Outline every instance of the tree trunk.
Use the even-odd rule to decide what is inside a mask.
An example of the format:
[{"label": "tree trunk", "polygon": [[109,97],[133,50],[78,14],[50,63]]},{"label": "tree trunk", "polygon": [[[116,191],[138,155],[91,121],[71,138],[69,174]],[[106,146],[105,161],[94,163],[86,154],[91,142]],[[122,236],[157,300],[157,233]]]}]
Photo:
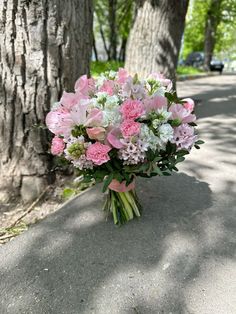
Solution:
[{"label": "tree trunk", "polygon": [[175,81],[175,71],[177,66],[178,58],[185,22],[185,18],[188,5],[188,0],[167,0],[139,0],[137,6],[137,12],[133,27],[131,31],[126,50],[126,61],[125,66],[130,73],[138,73],[143,76],[145,76],[153,72],[161,72],[167,77]]},{"label": "tree trunk", "polygon": [[51,104],[58,100],[62,93],[63,89],[72,90],[75,81],[80,75],[89,71],[89,64],[92,46],[92,0],[81,1],[73,0],[0,0],[0,136],[0,171],[1,175],[0,190],[0,199],[5,200],[13,196],[21,196],[24,201],[30,201],[35,198],[54,177],[50,170],[52,158],[48,151],[48,133],[44,126],[45,117],[50,108]]},{"label": "tree trunk", "polygon": [[222,0],[211,0],[208,12],[207,13],[205,29],[204,53],[204,66],[205,70],[209,71],[210,69],[210,65],[212,58],[214,50],[216,40],[216,36],[217,28],[220,22],[221,18],[221,4]]},{"label": "tree trunk", "polygon": [[108,1],[109,5],[109,21],[110,33],[109,35],[110,43],[109,49],[110,53],[109,54],[110,60],[117,60],[117,35],[116,18],[117,0],[110,0]]}]

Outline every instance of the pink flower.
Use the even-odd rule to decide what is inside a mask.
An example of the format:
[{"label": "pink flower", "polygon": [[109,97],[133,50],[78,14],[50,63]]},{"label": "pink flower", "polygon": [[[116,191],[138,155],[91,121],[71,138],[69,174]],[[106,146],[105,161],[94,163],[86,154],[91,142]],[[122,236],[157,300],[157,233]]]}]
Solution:
[{"label": "pink flower", "polygon": [[114,81],[110,80],[106,80],[103,84],[99,90],[101,92],[105,92],[111,96],[114,94]]},{"label": "pink flower", "polygon": [[61,155],[63,152],[65,147],[65,143],[64,143],[63,139],[56,136],[56,137],[53,138],[51,148],[51,153],[54,155]]},{"label": "pink flower", "polygon": [[113,190],[117,192],[126,192],[132,190],[134,190],[135,186],[135,181],[131,182],[128,186],[126,186],[126,182],[125,181],[121,182],[121,183],[114,179],[113,179],[108,187],[111,190]]},{"label": "pink flower", "polygon": [[159,73],[153,73],[148,77],[151,78],[152,78],[160,82],[162,86],[166,87],[168,91],[171,90],[173,84],[172,83],[170,79],[165,78],[163,74]]},{"label": "pink flower", "polygon": [[60,110],[54,110],[56,111],[51,111],[47,114],[46,119],[46,124],[49,130],[56,135],[63,135],[64,137],[68,137],[70,134],[71,130],[74,126],[75,124],[71,117],[70,113],[66,111]]},{"label": "pink flower", "polygon": [[86,131],[90,139],[98,140],[99,141],[103,141],[105,139],[105,135],[106,131],[103,127],[95,127],[93,128],[87,128]]},{"label": "pink flower", "polygon": [[92,78],[88,78],[87,75],[83,75],[76,81],[75,86],[75,90],[76,92],[80,92],[83,96],[84,95],[88,96],[90,94],[88,93],[93,93],[95,90],[95,80]]},{"label": "pink flower", "polygon": [[196,116],[193,114],[191,114],[191,111],[185,108],[183,105],[179,104],[172,104],[169,109],[169,110],[172,114],[170,118],[174,120],[178,120],[183,123],[188,123],[193,122],[196,120]]},{"label": "pink flower", "polygon": [[183,99],[181,100],[184,101],[184,105],[183,103],[184,108],[190,111],[191,112],[194,110],[195,104],[193,100],[194,99],[188,98]]},{"label": "pink flower", "polygon": [[128,99],[122,104],[120,108],[120,112],[122,113],[123,119],[134,119],[138,118],[143,115],[145,111],[142,102],[138,100],[134,100]]},{"label": "pink flower", "polygon": [[129,75],[128,74],[126,70],[122,68],[119,68],[118,74],[118,78],[117,82],[121,84],[125,83]]},{"label": "pink flower", "polygon": [[193,128],[186,123],[174,128],[174,137],[172,141],[172,142],[176,144],[178,150],[183,149],[190,150],[192,147],[198,136],[194,135],[194,128]]},{"label": "pink flower", "polygon": [[145,100],[144,104],[147,112],[154,111],[162,108],[167,109],[167,100],[164,96],[158,95],[151,98]]},{"label": "pink flower", "polygon": [[90,160],[96,165],[100,165],[110,160],[108,153],[111,149],[112,148],[107,145],[105,145],[98,142],[95,143],[90,145],[87,150],[86,152],[86,156],[88,160]]},{"label": "pink flower", "polygon": [[100,126],[102,122],[103,118],[103,113],[100,109],[96,108],[92,108],[87,117],[87,122],[86,120],[85,126],[90,127]]},{"label": "pink flower", "polygon": [[123,145],[120,140],[121,136],[121,132],[119,128],[115,128],[113,129],[108,133],[107,138],[108,143],[112,145],[115,148],[119,149],[123,147]]},{"label": "pink flower", "polygon": [[73,107],[70,112],[71,117],[75,124],[78,125],[84,125],[86,121],[86,117],[88,104],[88,100],[80,100],[80,102]]},{"label": "pink flower", "polygon": [[77,92],[78,93],[68,93],[64,91],[60,100],[61,106],[65,109],[69,111],[70,110],[76,105],[80,103],[80,100],[85,98],[85,96]]},{"label": "pink flower", "polygon": [[121,132],[124,138],[130,137],[131,136],[138,135],[140,132],[141,124],[132,120],[125,120],[121,125]]}]

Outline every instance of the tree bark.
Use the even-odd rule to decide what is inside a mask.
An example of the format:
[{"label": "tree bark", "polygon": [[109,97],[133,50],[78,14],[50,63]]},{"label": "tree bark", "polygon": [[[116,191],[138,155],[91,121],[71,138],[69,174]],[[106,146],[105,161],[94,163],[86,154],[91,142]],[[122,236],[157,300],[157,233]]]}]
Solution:
[{"label": "tree bark", "polygon": [[109,37],[110,44],[109,49],[109,60],[117,60],[117,33],[116,18],[117,0],[108,0],[109,8],[109,28],[110,26],[109,32],[110,30]]},{"label": "tree bark", "polygon": [[204,66],[205,70],[209,71],[210,69],[210,65],[212,58],[214,50],[216,40],[216,36],[217,28],[220,22],[221,18],[221,4],[222,0],[211,0],[209,8],[207,13],[205,29],[204,53]]},{"label": "tree bark", "polygon": [[73,0],[0,0],[0,7],[0,136],[0,171],[1,175],[0,190],[0,199],[5,200],[13,196],[21,196],[24,201],[30,201],[38,196],[48,183],[54,179],[51,170],[51,156],[48,152],[48,133],[44,126],[45,117],[50,108],[50,105],[58,100],[64,89],[72,91],[75,80],[81,75],[88,72],[92,46],[92,0],[81,1]]},{"label": "tree bark", "polygon": [[184,30],[185,20],[188,4],[188,0],[182,0],[178,1],[174,0],[139,0],[137,4],[137,12],[132,30],[131,31],[127,45],[126,54],[126,61],[125,66],[130,73],[138,73],[143,76],[145,76],[153,72],[161,72],[167,77],[175,81],[175,72],[177,65],[182,36]]}]

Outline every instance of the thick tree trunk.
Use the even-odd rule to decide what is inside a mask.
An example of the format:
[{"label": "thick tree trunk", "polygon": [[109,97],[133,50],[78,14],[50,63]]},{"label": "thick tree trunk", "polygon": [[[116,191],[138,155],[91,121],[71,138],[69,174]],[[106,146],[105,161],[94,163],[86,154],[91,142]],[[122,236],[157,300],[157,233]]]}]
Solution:
[{"label": "thick tree trunk", "polygon": [[188,4],[188,0],[139,0],[137,6],[137,12],[134,24],[130,34],[126,50],[126,61],[125,66],[130,73],[138,73],[143,76],[145,76],[153,72],[160,72],[170,79],[175,80],[175,72],[178,60],[178,56],[180,48],[182,35],[184,30],[185,20]]},{"label": "thick tree trunk", "polygon": [[13,195],[21,196],[25,201],[29,201],[36,197],[53,178],[50,171],[51,163],[51,157],[48,153],[48,133],[43,126],[46,114],[49,110],[51,104],[58,100],[62,93],[63,89],[72,90],[75,81],[79,75],[88,72],[92,45],[92,0],[79,1],[75,0],[0,0],[0,7],[0,135],[0,199],[6,199]]},{"label": "thick tree trunk", "polygon": [[215,45],[217,28],[220,22],[221,14],[221,4],[222,0],[211,0],[208,12],[207,13],[205,29],[205,33],[204,52],[204,66],[205,70],[209,71],[210,69],[210,65],[212,58],[214,50]]}]

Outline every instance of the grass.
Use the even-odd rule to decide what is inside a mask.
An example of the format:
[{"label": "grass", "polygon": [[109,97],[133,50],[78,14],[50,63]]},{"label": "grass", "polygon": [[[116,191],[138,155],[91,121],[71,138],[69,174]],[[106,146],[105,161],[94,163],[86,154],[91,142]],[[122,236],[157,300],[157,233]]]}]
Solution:
[{"label": "grass", "polygon": [[204,72],[204,71],[194,67],[190,66],[178,66],[177,71],[177,75],[191,75],[200,74]]},{"label": "grass", "polygon": [[[112,70],[117,71],[119,68],[124,66],[124,64],[123,62],[115,61],[92,61],[90,65],[91,69],[91,74],[93,77],[97,77],[98,76],[102,73],[106,71]],[[199,69],[189,66],[178,66],[177,70],[177,74],[180,75],[190,75],[199,74],[203,73],[203,71]]]},{"label": "grass", "polygon": [[113,71],[117,71],[119,68],[124,66],[124,64],[123,62],[115,61],[92,61],[90,65],[91,74],[93,77],[97,77],[98,76],[102,73],[106,71],[113,70]]}]

